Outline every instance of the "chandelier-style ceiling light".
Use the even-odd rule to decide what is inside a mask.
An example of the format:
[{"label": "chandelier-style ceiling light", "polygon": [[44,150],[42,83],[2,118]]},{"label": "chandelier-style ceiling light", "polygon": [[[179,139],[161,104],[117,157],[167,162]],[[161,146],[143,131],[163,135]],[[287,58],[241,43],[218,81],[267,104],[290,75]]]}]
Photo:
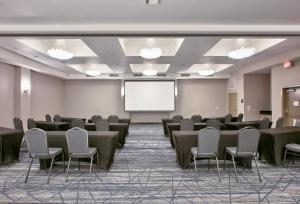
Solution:
[{"label": "chandelier-style ceiling light", "polygon": [[232,58],[233,59],[242,59],[247,58],[253,55],[254,54],[255,54],[256,49],[253,47],[242,47],[240,48],[229,52],[228,57]]},{"label": "chandelier-style ceiling light", "polygon": [[148,70],[144,70],[143,73],[142,71],[143,75],[148,76],[153,76],[157,75],[158,71],[151,69],[146,69]]},{"label": "chandelier-style ceiling light", "polygon": [[65,43],[63,39],[56,40],[54,47],[51,48],[46,51],[46,52],[50,57],[61,60],[68,60],[74,57],[74,54],[66,50],[65,49]]},{"label": "chandelier-style ceiling light", "polygon": [[94,77],[101,75],[101,72],[97,70],[87,70],[86,73],[86,75]]},{"label": "chandelier-style ceiling light", "polygon": [[211,76],[215,74],[215,71],[211,69],[206,69],[208,70],[202,70],[198,71],[199,75],[204,76]]},{"label": "chandelier-style ceiling light", "polygon": [[147,38],[147,47],[141,49],[140,52],[140,56],[146,59],[150,59],[149,60],[158,58],[162,55],[162,51],[160,47],[155,46],[155,40],[153,38],[149,38],[148,40]]}]

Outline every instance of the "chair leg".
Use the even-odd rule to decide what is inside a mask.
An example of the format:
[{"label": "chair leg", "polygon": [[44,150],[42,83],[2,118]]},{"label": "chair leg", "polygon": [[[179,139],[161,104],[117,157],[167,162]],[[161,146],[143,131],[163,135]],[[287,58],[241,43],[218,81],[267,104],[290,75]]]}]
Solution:
[{"label": "chair leg", "polygon": [[89,177],[89,184],[91,180],[91,178],[92,167],[94,155],[92,155],[90,163]]},{"label": "chair leg", "polygon": [[284,168],[285,159],[286,161],[287,150],[285,150],[284,155],[283,162],[282,160],[282,165]]},{"label": "chair leg", "polygon": [[196,182],[198,182],[197,179],[197,170],[196,157],[194,155],[194,162],[195,172],[195,176]]},{"label": "chair leg", "polygon": [[234,169],[236,180],[238,182],[237,172],[236,167],[234,156],[232,156],[232,158]]},{"label": "chair leg", "polygon": [[220,171],[219,167],[218,158],[216,154],[215,156],[217,167],[218,172],[219,182],[221,182]]},{"label": "chair leg", "polygon": [[210,157],[208,160],[208,170],[210,170]]},{"label": "chair leg", "polygon": [[70,154],[69,158],[67,170],[66,181],[67,182],[68,181],[68,177],[70,164],[72,157]]},{"label": "chair leg", "polygon": [[65,173],[65,161],[64,152],[62,152],[63,165],[64,171]]},{"label": "chair leg", "polygon": [[224,163],[223,170],[225,170],[226,166],[226,153],[225,151],[224,158]]},{"label": "chair leg", "polygon": [[47,184],[49,184],[50,177],[53,164],[54,160],[54,156],[51,161],[50,169],[49,170],[48,177]]},{"label": "chair leg", "polygon": [[259,170],[257,163],[257,160],[255,156],[254,159],[257,171],[259,177],[259,181],[262,182],[262,181]]},{"label": "chair leg", "polygon": [[78,158],[78,169],[80,172],[80,158]]},{"label": "chair leg", "polygon": [[28,169],[26,177],[24,183],[27,183],[28,178],[30,171],[34,158],[33,159],[32,157],[31,162]]}]

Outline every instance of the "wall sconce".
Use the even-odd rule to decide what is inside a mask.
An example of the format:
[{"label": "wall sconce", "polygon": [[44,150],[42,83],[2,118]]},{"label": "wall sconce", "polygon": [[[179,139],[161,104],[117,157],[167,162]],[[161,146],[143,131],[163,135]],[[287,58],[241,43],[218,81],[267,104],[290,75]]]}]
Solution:
[{"label": "wall sconce", "polygon": [[22,92],[27,93],[29,93],[31,89],[31,84],[29,80],[23,80],[21,86],[21,88]]}]

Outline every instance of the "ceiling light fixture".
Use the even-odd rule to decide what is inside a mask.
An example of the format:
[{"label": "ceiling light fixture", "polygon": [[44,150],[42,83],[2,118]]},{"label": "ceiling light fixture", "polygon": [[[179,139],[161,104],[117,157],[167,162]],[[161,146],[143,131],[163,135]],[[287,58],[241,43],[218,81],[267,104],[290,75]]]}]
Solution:
[{"label": "ceiling light fixture", "polygon": [[209,70],[202,70],[198,71],[199,75],[204,76],[211,76],[215,74],[215,71],[211,69],[207,69]]},{"label": "ceiling light fixture", "polygon": [[86,73],[86,75],[94,77],[101,75],[101,72],[97,70],[87,70]]},{"label": "ceiling light fixture", "polygon": [[146,59],[155,59],[160,57],[162,53],[162,50],[158,47],[154,47],[150,48],[145,48],[141,49],[140,53],[140,57],[141,56]]},{"label": "ceiling light fixture", "polygon": [[151,69],[147,69],[149,70],[145,70],[141,73],[143,73],[143,75],[148,76],[153,76],[157,75],[158,71]]},{"label": "ceiling light fixture", "polygon": [[74,54],[65,50],[58,48],[52,48],[48,50],[47,49],[47,53],[50,57],[55,58],[61,60],[66,60],[70,59],[74,57]]},{"label": "ceiling light fixture", "polygon": [[229,52],[228,57],[234,59],[242,59],[247,58],[253,55],[254,54],[255,54],[256,49],[253,47],[242,47],[240,48]]}]

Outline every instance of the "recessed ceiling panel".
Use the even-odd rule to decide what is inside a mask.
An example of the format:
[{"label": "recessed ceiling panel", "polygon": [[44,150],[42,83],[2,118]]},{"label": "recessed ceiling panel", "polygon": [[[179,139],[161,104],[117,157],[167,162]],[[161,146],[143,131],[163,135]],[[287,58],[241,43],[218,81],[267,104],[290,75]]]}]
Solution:
[{"label": "recessed ceiling panel", "polygon": [[140,56],[140,51],[144,48],[158,47],[160,48],[162,52],[162,56],[175,56],[177,52],[181,46],[184,40],[184,38],[119,38],[119,41],[125,55],[128,56]]},{"label": "recessed ceiling panel", "polygon": [[286,40],[285,38],[223,38],[208,51],[204,56],[228,56],[229,52],[233,51],[234,50],[239,49],[242,47],[254,47],[255,49],[255,54],[256,54],[274,46]]},{"label": "recessed ceiling panel", "polygon": [[131,64],[130,66],[133,73],[141,73],[147,70],[153,70],[158,72],[159,73],[165,73],[167,72],[170,65],[171,64],[152,64],[148,63],[150,64]]},{"label": "recessed ceiling panel", "polygon": [[231,64],[195,64],[191,66],[191,67],[184,71],[178,73],[198,73],[199,71],[208,70],[212,70],[216,73],[221,71],[233,65]]},{"label": "recessed ceiling panel", "polygon": [[70,66],[76,70],[82,73],[86,73],[88,71],[99,71],[99,72],[104,74],[109,73],[117,73],[113,71],[108,65],[104,64],[70,64],[72,65],[68,65]]},{"label": "recessed ceiling panel", "polygon": [[31,48],[40,52],[47,55],[47,50],[53,48],[60,48],[72,53],[75,57],[87,57],[98,56],[80,39],[17,39],[17,41],[24,44],[30,48]]}]

